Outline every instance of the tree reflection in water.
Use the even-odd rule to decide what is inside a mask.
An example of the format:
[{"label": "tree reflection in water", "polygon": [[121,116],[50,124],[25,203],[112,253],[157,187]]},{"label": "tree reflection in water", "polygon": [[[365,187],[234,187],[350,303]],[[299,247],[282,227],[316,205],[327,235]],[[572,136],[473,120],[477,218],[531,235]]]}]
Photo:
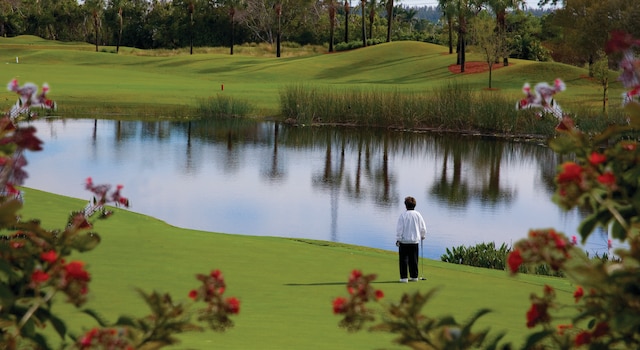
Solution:
[{"label": "tree reflection in water", "polygon": [[[410,194],[418,199],[418,208],[427,220],[429,235],[425,245],[425,256],[438,259],[447,247],[492,241],[510,243],[526,235],[530,228],[554,227],[572,236],[582,213],[564,213],[551,202],[556,165],[561,161],[557,155],[541,144],[450,134],[336,127],[298,127],[265,122],[230,119],[225,121],[155,122],[133,122],[102,120],[51,120],[34,122],[45,144],[45,151],[28,155],[30,175],[27,186],[81,198],[86,197],[81,185],[87,176],[102,177],[96,181],[123,183],[133,204],[132,210],[159,218],[177,226],[220,232],[320,239],[393,250],[395,221],[403,209],[402,198]],[[587,250],[600,251],[604,233],[586,246]],[[74,169],[71,177],[66,169]]]}]

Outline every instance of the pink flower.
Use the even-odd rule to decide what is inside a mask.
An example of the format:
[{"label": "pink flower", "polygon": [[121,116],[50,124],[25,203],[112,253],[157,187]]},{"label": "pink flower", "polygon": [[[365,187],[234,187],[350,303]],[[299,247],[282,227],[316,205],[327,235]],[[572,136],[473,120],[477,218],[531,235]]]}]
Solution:
[{"label": "pink flower", "polygon": [[578,241],[577,243],[577,238],[574,234],[571,239],[572,246],[573,245],[577,245]]},{"label": "pink flower", "polygon": [[617,30],[610,33],[611,38],[606,44],[605,51],[607,54],[615,52],[619,52],[627,50],[631,48],[632,46],[640,44],[640,40],[634,40],[633,36],[625,31]]}]

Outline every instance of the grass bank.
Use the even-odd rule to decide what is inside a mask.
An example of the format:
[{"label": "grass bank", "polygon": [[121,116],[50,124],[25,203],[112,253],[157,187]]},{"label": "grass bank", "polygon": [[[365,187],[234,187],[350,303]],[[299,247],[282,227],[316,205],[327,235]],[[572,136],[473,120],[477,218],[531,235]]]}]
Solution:
[{"label": "grass bank", "polygon": [[[93,45],[78,43],[62,43],[26,36],[13,38],[0,38],[0,63],[5,68],[0,71],[0,81],[18,78],[21,82],[48,83],[52,86],[50,96],[58,102],[60,115],[66,116],[131,119],[188,117],[197,115],[198,102],[220,94],[234,100],[246,100],[251,104],[253,117],[283,117],[281,95],[291,84],[302,84],[318,91],[339,94],[363,95],[370,98],[369,91],[386,95],[383,106],[375,109],[364,107],[360,109],[365,118],[389,118],[376,116],[381,112],[402,116],[407,121],[412,121],[432,108],[423,100],[433,100],[440,91],[448,86],[464,86],[474,93],[504,101],[499,107],[512,113],[517,100],[523,96],[521,89],[525,82],[534,83],[562,78],[567,84],[567,90],[556,97],[567,112],[600,115],[602,89],[599,84],[587,78],[587,70],[562,64],[527,61],[512,59],[510,66],[494,70],[492,84],[495,90],[488,91],[488,73],[454,74],[448,68],[455,63],[455,55],[448,55],[446,47],[418,42],[392,42],[355,50],[331,54],[320,54],[317,49],[286,48],[282,51],[302,50],[303,54],[280,57],[242,53],[232,55],[198,48],[192,56],[185,52],[145,52],[123,47],[118,55],[109,46],[96,53]],[[615,79],[617,73],[611,72],[610,96],[618,96],[624,89]],[[5,109],[16,100],[14,94],[0,90],[0,99]],[[403,106],[387,105],[398,97],[413,109],[406,112]],[[470,53],[466,61],[483,61],[482,55]],[[466,123],[467,114],[459,114],[455,123]],[[336,116],[340,117],[340,107],[334,107]],[[618,106],[614,97],[610,103]],[[424,122],[439,122],[424,118]],[[308,100],[299,100],[303,105]]]},{"label": "grass bank", "polygon": [[[402,349],[392,342],[391,334],[363,332],[350,334],[337,326],[339,318],[332,314],[331,302],[337,296],[346,296],[345,281],[354,268],[379,275],[373,286],[386,292],[382,303],[398,301],[402,293],[439,288],[438,296],[422,311],[434,315],[450,314],[461,320],[468,318],[478,309],[488,307],[494,311],[478,321],[477,327],[490,327],[495,331],[507,331],[506,339],[520,345],[529,330],[525,327],[530,292],[540,293],[544,285],[548,284],[557,290],[559,298],[571,303],[574,288],[565,279],[527,275],[510,278],[506,272],[444,263],[432,260],[425,260],[425,281],[406,284],[398,284],[397,255],[392,252],[330,242],[270,237],[234,235],[190,230],[171,226],[156,219],[116,208],[113,218],[98,222],[96,229],[103,241],[94,251],[78,255],[77,259],[86,261],[92,278],[88,307],[98,310],[107,320],[115,321],[118,315],[144,316],[148,311],[133,288],[138,287],[148,291],[170,292],[176,301],[187,301],[188,291],[196,285],[195,274],[216,269],[222,269],[228,286],[226,294],[241,299],[241,312],[235,319],[236,326],[226,333],[190,333],[180,336],[182,342],[174,349],[349,349]],[[58,228],[65,224],[69,211],[84,207],[85,201],[51,194],[26,188],[25,207],[22,211],[23,219],[40,218],[45,227]],[[79,330],[94,325],[88,317],[64,305],[55,305],[61,307],[64,318],[70,320],[71,329]]]}]

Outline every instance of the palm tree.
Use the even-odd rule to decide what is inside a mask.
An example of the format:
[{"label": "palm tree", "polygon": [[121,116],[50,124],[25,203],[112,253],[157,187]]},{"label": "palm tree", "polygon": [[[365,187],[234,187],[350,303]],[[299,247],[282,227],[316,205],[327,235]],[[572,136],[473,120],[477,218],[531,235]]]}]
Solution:
[{"label": "palm tree", "polygon": [[392,27],[393,15],[394,1],[392,0],[386,0],[387,21],[387,34],[386,41],[389,42],[391,41],[391,31]]},{"label": "palm tree", "polygon": [[245,7],[246,3],[242,0],[224,0],[224,5],[228,7],[228,11],[230,23],[230,55],[233,55],[233,51],[235,42],[235,26],[237,10]]},{"label": "palm tree", "polygon": [[[503,33],[506,33],[506,10],[519,8],[519,7],[526,2],[523,0],[486,0],[486,4],[492,9],[496,16],[496,22],[497,30]],[[508,54],[503,59],[504,66],[508,66]]]},{"label": "palm tree", "polygon": [[329,52],[334,52],[334,46],[333,48],[334,40],[334,33],[336,18],[336,5],[334,1],[335,0],[329,0],[329,8],[330,30],[330,37],[329,48]]},{"label": "palm tree", "polygon": [[276,45],[277,57],[281,56],[280,48],[281,50],[281,23],[282,9],[282,5],[279,1],[275,6],[275,9],[277,17],[277,26],[276,41]]},{"label": "palm tree", "polygon": [[189,15],[189,33],[190,51],[191,56],[193,53],[193,28],[194,20],[193,22],[194,6],[193,1],[190,1],[187,7],[187,8]]},{"label": "palm tree", "polygon": [[118,40],[116,49],[116,53],[119,53],[119,49],[121,42],[122,35],[123,29],[123,15],[122,7],[119,7],[118,12],[118,22],[119,26],[118,35]]},{"label": "palm tree", "polygon": [[449,41],[449,54],[453,54],[453,19],[456,14],[456,10],[457,8],[454,3],[454,0],[438,0],[438,5],[443,12],[443,17],[445,17],[447,22]]},{"label": "palm tree", "polygon": [[345,43],[348,43],[349,41],[349,22],[350,6],[348,0],[346,0],[344,1],[345,21],[345,40],[344,38]]},{"label": "palm tree", "polygon": [[365,18],[365,14],[366,0],[361,0],[361,9],[362,29],[362,33],[363,47],[365,47],[367,46],[366,29]]},{"label": "palm tree", "polygon": [[373,24],[375,17],[376,11],[376,7],[377,5],[376,0],[370,0],[369,3],[369,39],[372,39],[373,28]]}]

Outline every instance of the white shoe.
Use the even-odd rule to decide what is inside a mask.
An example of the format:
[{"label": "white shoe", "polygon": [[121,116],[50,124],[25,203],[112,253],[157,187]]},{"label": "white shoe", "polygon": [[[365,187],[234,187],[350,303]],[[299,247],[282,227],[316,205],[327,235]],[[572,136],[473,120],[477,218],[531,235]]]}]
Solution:
[{"label": "white shoe", "polygon": [[420,280],[417,278],[410,278],[410,281],[414,282]]},{"label": "white shoe", "polygon": [[408,279],[406,278],[402,278],[398,281],[401,283],[408,283]]}]

